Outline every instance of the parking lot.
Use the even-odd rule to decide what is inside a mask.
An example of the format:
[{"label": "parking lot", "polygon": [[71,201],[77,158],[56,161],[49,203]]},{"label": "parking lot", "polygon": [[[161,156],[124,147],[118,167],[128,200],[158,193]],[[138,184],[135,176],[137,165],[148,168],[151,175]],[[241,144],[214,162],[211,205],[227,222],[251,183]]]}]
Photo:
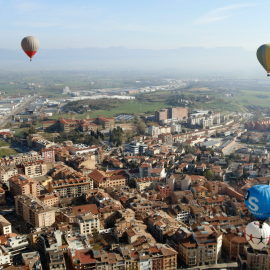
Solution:
[{"label": "parking lot", "polygon": [[133,119],[134,117],[135,116],[131,115],[122,114],[115,117],[116,122],[117,121],[129,121]]}]

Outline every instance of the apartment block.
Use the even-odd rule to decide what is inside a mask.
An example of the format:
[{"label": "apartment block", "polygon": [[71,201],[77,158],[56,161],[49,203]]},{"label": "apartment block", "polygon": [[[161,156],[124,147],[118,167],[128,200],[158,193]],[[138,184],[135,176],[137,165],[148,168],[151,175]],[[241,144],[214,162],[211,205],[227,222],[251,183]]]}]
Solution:
[{"label": "apartment block", "polygon": [[33,196],[38,197],[40,194],[39,183],[33,179],[24,175],[19,174],[10,178],[9,181],[10,191],[13,196],[28,194],[32,194]]},{"label": "apartment block", "polygon": [[181,120],[185,118],[188,118],[188,109],[184,107],[178,107],[174,108],[170,107],[170,108],[163,109],[159,111],[155,111],[155,120],[156,122],[160,122],[167,123],[169,119],[170,120]]},{"label": "apartment block", "polygon": [[40,200],[48,206],[51,207],[55,207],[59,206],[60,201],[60,197],[58,193],[56,192],[54,193],[50,193],[44,194],[39,196],[38,199]]},{"label": "apartment block", "polygon": [[48,191],[51,193],[58,193],[60,197],[60,198],[69,197],[77,197],[81,196],[86,192],[89,190],[93,189],[93,181],[87,177],[79,177],[81,178],[69,179],[64,179],[54,180],[48,183]]},{"label": "apartment block", "polygon": [[124,186],[127,184],[128,176],[125,171],[121,170],[115,171],[105,172],[97,170],[95,170],[89,174],[90,179],[92,179],[94,184],[94,185],[95,188],[104,187],[104,188],[117,186]]},{"label": "apartment block", "polygon": [[75,217],[74,222],[78,224],[80,229],[80,233],[82,234],[91,235],[95,229],[96,230],[99,231],[100,229],[100,220],[90,212],[91,213],[86,213],[78,214],[76,218]]},{"label": "apartment block", "polygon": [[0,171],[0,179],[1,183],[7,183],[10,177],[11,177],[18,174],[18,169],[14,166],[1,166]]},{"label": "apartment block", "polygon": [[6,235],[12,233],[12,230],[11,223],[7,220],[1,215],[0,216],[0,231],[1,235]]},{"label": "apartment block", "polygon": [[45,163],[54,163],[55,161],[55,152],[53,148],[48,148],[50,149],[43,149],[40,151],[42,159]]},{"label": "apartment block", "polygon": [[178,254],[181,261],[184,262],[187,267],[193,267],[203,265],[216,265],[218,260],[221,256],[222,240],[222,233],[217,232],[214,227],[211,226],[202,222],[201,225],[195,224],[191,226],[192,232],[186,234],[185,238],[181,239],[178,245]]},{"label": "apartment block", "polygon": [[39,161],[23,163],[22,165],[22,169],[23,169],[25,175],[31,177],[42,176],[46,174],[48,170],[46,165],[43,160],[37,160]]},{"label": "apartment block", "polygon": [[30,224],[34,227],[36,228],[50,226],[55,222],[55,210],[49,207],[44,203],[32,195],[30,194],[25,194],[21,195],[18,195],[14,197],[15,201],[15,207],[16,213],[22,217],[26,222]]},{"label": "apartment block", "polygon": [[242,270],[265,269],[269,269],[270,265],[270,250],[269,246],[264,249],[260,250],[256,250],[256,251],[248,245],[244,247],[244,254],[239,254],[237,260],[239,265],[238,269]]}]

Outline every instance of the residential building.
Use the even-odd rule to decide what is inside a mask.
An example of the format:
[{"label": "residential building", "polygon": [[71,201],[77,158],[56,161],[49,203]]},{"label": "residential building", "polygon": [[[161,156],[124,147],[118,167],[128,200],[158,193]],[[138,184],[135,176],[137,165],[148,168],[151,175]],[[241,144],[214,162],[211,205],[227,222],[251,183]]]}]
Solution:
[{"label": "residential building", "polygon": [[75,218],[79,215],[83,215],[89,213],[91,213],[92,214],[94,218],[100,219],[100,216],[98,208],[96,204],[87,204],[85,205],[78,206],[72,207],[60,208],[59,211],[59,217],[61,221],[61,222],[65,222],[70,223],[70,224],[75,222]]},{"label": "residential building", "polygon": [[32,177],[45,175],[48,171],[47,167],[47,163],[46,165],[43,160],[37,160],[39,161],[23,163],[22,166],[24,173],[27,176]]},{"label": "residential building", "polygon": [[257,250],[256,251],[248,245],[244,247],[244,254],[238,254],[238,256],[237,260],[239,264],[239,265],[238,269],[242,270],[265,269],[269,269],[270,259],[270,248],[266,247],[265,249]]},{"label": "residential building", "polygon": [[166,180],[167,185],[169,185],[171,190],[173,191],[176,190],[180,190],[184,191],[185,190],[189,190],[191,183],[191,177],[188,175],[183,174],[179,173],[174,173],[168,178]]},{"label": "residential building", "polygon": [[46,255],[47,261],[47,263],[49,270],[67,270],[64,256],[63,251],[59,250],[55,251],[50,250],[52,251],[48,251]]},{"label": "residential building", "polygon": [[169,108],[163,109],[159,111],[155,111],[155,120],[156,122],[160,122],[167,123],[169,119],[173,120],[178,121],[188,117],[188,109],[184,107],[177,107],[175,108],[171,107]]},{"label": "residential building", "polygon": [[39,183],[33,179],[24,175],[19,174],[10,178],[9,181],[10,191],[13,196],[21,195],[26,194],[31,194],[35,197],[37,197],[41,194],[40,193]]},{"label": "residential building", "polygon": [[[92,270],[96,269],[96,261],[94,257],[93,251],[94,250],[86,248],[88,249],[83,249],[77,250],[73,249],[69,249],[68,252],[73,269],[88,270]],[[115,263],[113,262],[115,261],[111,261],[111,264]]]},{"label": "residential building", "polygon": [[172,205],[172,209],[171,213],[174,215],[176,220],[179,221],[186,223],[190,218],[190,209],[188,205],[186,204],[179,204],[175,205]]},{"label": "residential building", "polygon": [[49,207],[41,201],[32,195],[30,194],[24,194],[22,195],[18,195],[14,197],[15,201],[15,207],[16,213],[22,217],[26,222],[30,224],[34,227],[36,228],[41,227],[51,226],[55,221],[55,210]]},{"label": "residential building", "polygon": [[0,216],[0,231],[1,235],[7,235],[11,233],[12,233],[12,228],[11,223],[7,220],[1,215]]},{"label": "residential building", "polygon": [[245,239],[244,232],[242,231],[237,233],[237,232],[234,233],[230,231],[223,234],[222,247],[228,258],[232,260],[236,260],[238,257],[238,255],[244,255],[244,247],[248,245],[248,241]]},{"label": "residential building", "polygon": [[26,268],[27,266],[29,270],[42,270],[41,259],[40,261],[40,256],[39,252],[35,251],[33,252],[23,253],[21,254],[22,258],[22,262]]},{"label": "residential building", "polygon": [[92,180],[87,177],[79,177],[81,178],[69,179],[64,179],[54,180],[48,183],[48,191],[51,193],[58,193],[60,197],[60,198],[71,197],[77,197],[81,196],[86,192],[89,190],[93,189],[93,184]]},{"label": "residential building", "polygon": [[60,197],[58,193],[56,192],[52,193],[47,193],[39,196],[38,199],[40,200],[48,206],[51,207],[58,207],[60,203]]},{"label": "residential building", "polygon": [[218,260],[221,256],[222,242],[222,233],[217,232],[214,227],[210,226],[206,224],[202,223],[203,224],[195,224],[191,225],[192,232],[184,234],[187,236],[180,240],[178,247],[178,254],[181,261],[188,267],[192,267],[204,265],[213,265],[217,264]]},{"label": "residential building", "polygon": [[135,179],[136,185],[136,189],[141,192],[142,192],[148,189],[156,189],[158,185],[162,185],[161,186],[165,184],[165,180],[163,178],[159,177],[142,177],[144,178],[139,178]]},{"label": "residential building", "polygon": [[83,234],[87,235],[91,235],[95,229],[96,230],[99,231],[100,229],[100,221],[97,215],[93,215],[90,211],[89,213],[78,213],[78,214],[76,218],[74,218],[74,222],[78,224],[80,229],[80,233]]},{"label": "residential building", "polygon": [[41,253],[45,255],[46,253],[47,252],[52,251],[54,252],[60,250],[60,248],[63,244],[62,232],[58,229],[59,230],[55,230],[55,229],[51,227],[49,228],[42,228],[42,230],[38,232],[38,233],[36,236],[36,242],[38,249]]},{"label": "residential building", "polygon": [[92,131],[90,130],[96,131],[99,127],[99,129],[106,128],[104,129],[109,128],[115,124],[115,120],[114,117],[106,117],[106,118],[100,115],[99,114],[97,118],[91,119],[89,117],[89,113],[86,113],[86,119],[76,120],[75,118],[75,114],[71,112],[71,118],[69,119],[65,119],[61,117],[57,120],[53,120],[45,121],[41,124],[43,124],[43,130],[50,131],[61,131],[70,132],[70,131],[75,129],[79,129],[84,132],[87,131]]},{"label": "residential building", "polygon": [[151,171],[152,167],[151,164],[147,163],[144,163],[140,165],[139,168],[140,178],[145,177],[150,177],[151,175]]},{"label": "residential building", "polygon": [[42,159],[45,163],[54,163],[55,161],[55,150],[53,148],[49,148],[47,149],[43,149],[40,151]]},{"label": "residential building", "polygon": [[0,179],[1,183],[7,183],[10,177],[11,177],[18,174],[18,170],[14,165],[12,166],[8,165],[10,166],[1,166],[0,169]]},{"label": "residential building", "polygon": [[111,187],[120,186],[124,186],[127,184],[128,176],[124,170],[110,171],[104,172],[99,170],[95,170],[89,174],[89,178],[94,181],[93,182],[95,188],[104,187],[104,188]]}]

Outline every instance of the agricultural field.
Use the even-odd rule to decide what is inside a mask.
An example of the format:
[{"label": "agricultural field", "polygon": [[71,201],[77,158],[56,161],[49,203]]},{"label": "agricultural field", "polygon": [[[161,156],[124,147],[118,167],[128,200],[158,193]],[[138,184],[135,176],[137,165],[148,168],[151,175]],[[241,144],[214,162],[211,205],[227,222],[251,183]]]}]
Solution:
[{"label": "agricultural field", "polygon": [[[270,92],[266,91],[255,91],[245,90],[241,90],[241,94],[236,96],[234,100],[243,105],[254,105],[266,107],[270,108],[270,97]],[[255,97],[259,95],[265,96],[269,96],[269,97],[259,98],[261,97]]]},{"label": "agricultural field", "polygon": [[[133,100],[131,100],[131,101],[120,106],[116,108],[114,108],[110,110],[96,110],[92,112],[90,112],[90,118],[95,118],[99,115],[102,115],[106,117],[114,116],[120,114],[127,114],[140,113],[153,114],[155,110],[158,110],[164,108],[168,106],[165,102],[140,102]],[[58,119],[59,117],[70,118],[70,114],[59,114],[51,117],[49,118],[52,119]],[[81,119],[85,118],[85,114],[76,114],[75,117],[77,119]]]}]

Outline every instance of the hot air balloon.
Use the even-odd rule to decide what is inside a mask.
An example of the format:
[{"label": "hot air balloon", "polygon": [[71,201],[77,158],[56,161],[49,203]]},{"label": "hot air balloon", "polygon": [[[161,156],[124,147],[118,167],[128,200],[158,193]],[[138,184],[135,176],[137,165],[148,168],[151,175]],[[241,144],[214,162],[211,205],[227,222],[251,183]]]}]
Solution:
[{"label": "hot air balloon", "polygon": [[263,248],[269,243],[270,237],[270,227],[269,225],[265,223],[261,224],[260,222],[256,221],[254,222],[252,222],[247,225],[245,231],[245,238],[252,247],[253,249],[258,250],[262,249]]},{"label": "hot air balloon", "polygon": [[270,76],[270,44],[264,44],[259,47],[257,51],[257,56],[258,60],[263,67],[267,72],[268,73],[267,76]]},{"label": "hot air balloon", "polygon": [[247,190],[244,197],[246,206],[256,219],[260,221],[264,221],[268,219],[270,216],[270,186],[266,185],[255,185]]},{"label": "hot air balloon", "polygon": [[39,48],[40,44],[39,40],[36,37],[32,36],[28,36],[24,38],[23,39],[21,42],[21,46],[25,53],[30,57],[30,61],[32,61],[32,58],[36,53]]}]

